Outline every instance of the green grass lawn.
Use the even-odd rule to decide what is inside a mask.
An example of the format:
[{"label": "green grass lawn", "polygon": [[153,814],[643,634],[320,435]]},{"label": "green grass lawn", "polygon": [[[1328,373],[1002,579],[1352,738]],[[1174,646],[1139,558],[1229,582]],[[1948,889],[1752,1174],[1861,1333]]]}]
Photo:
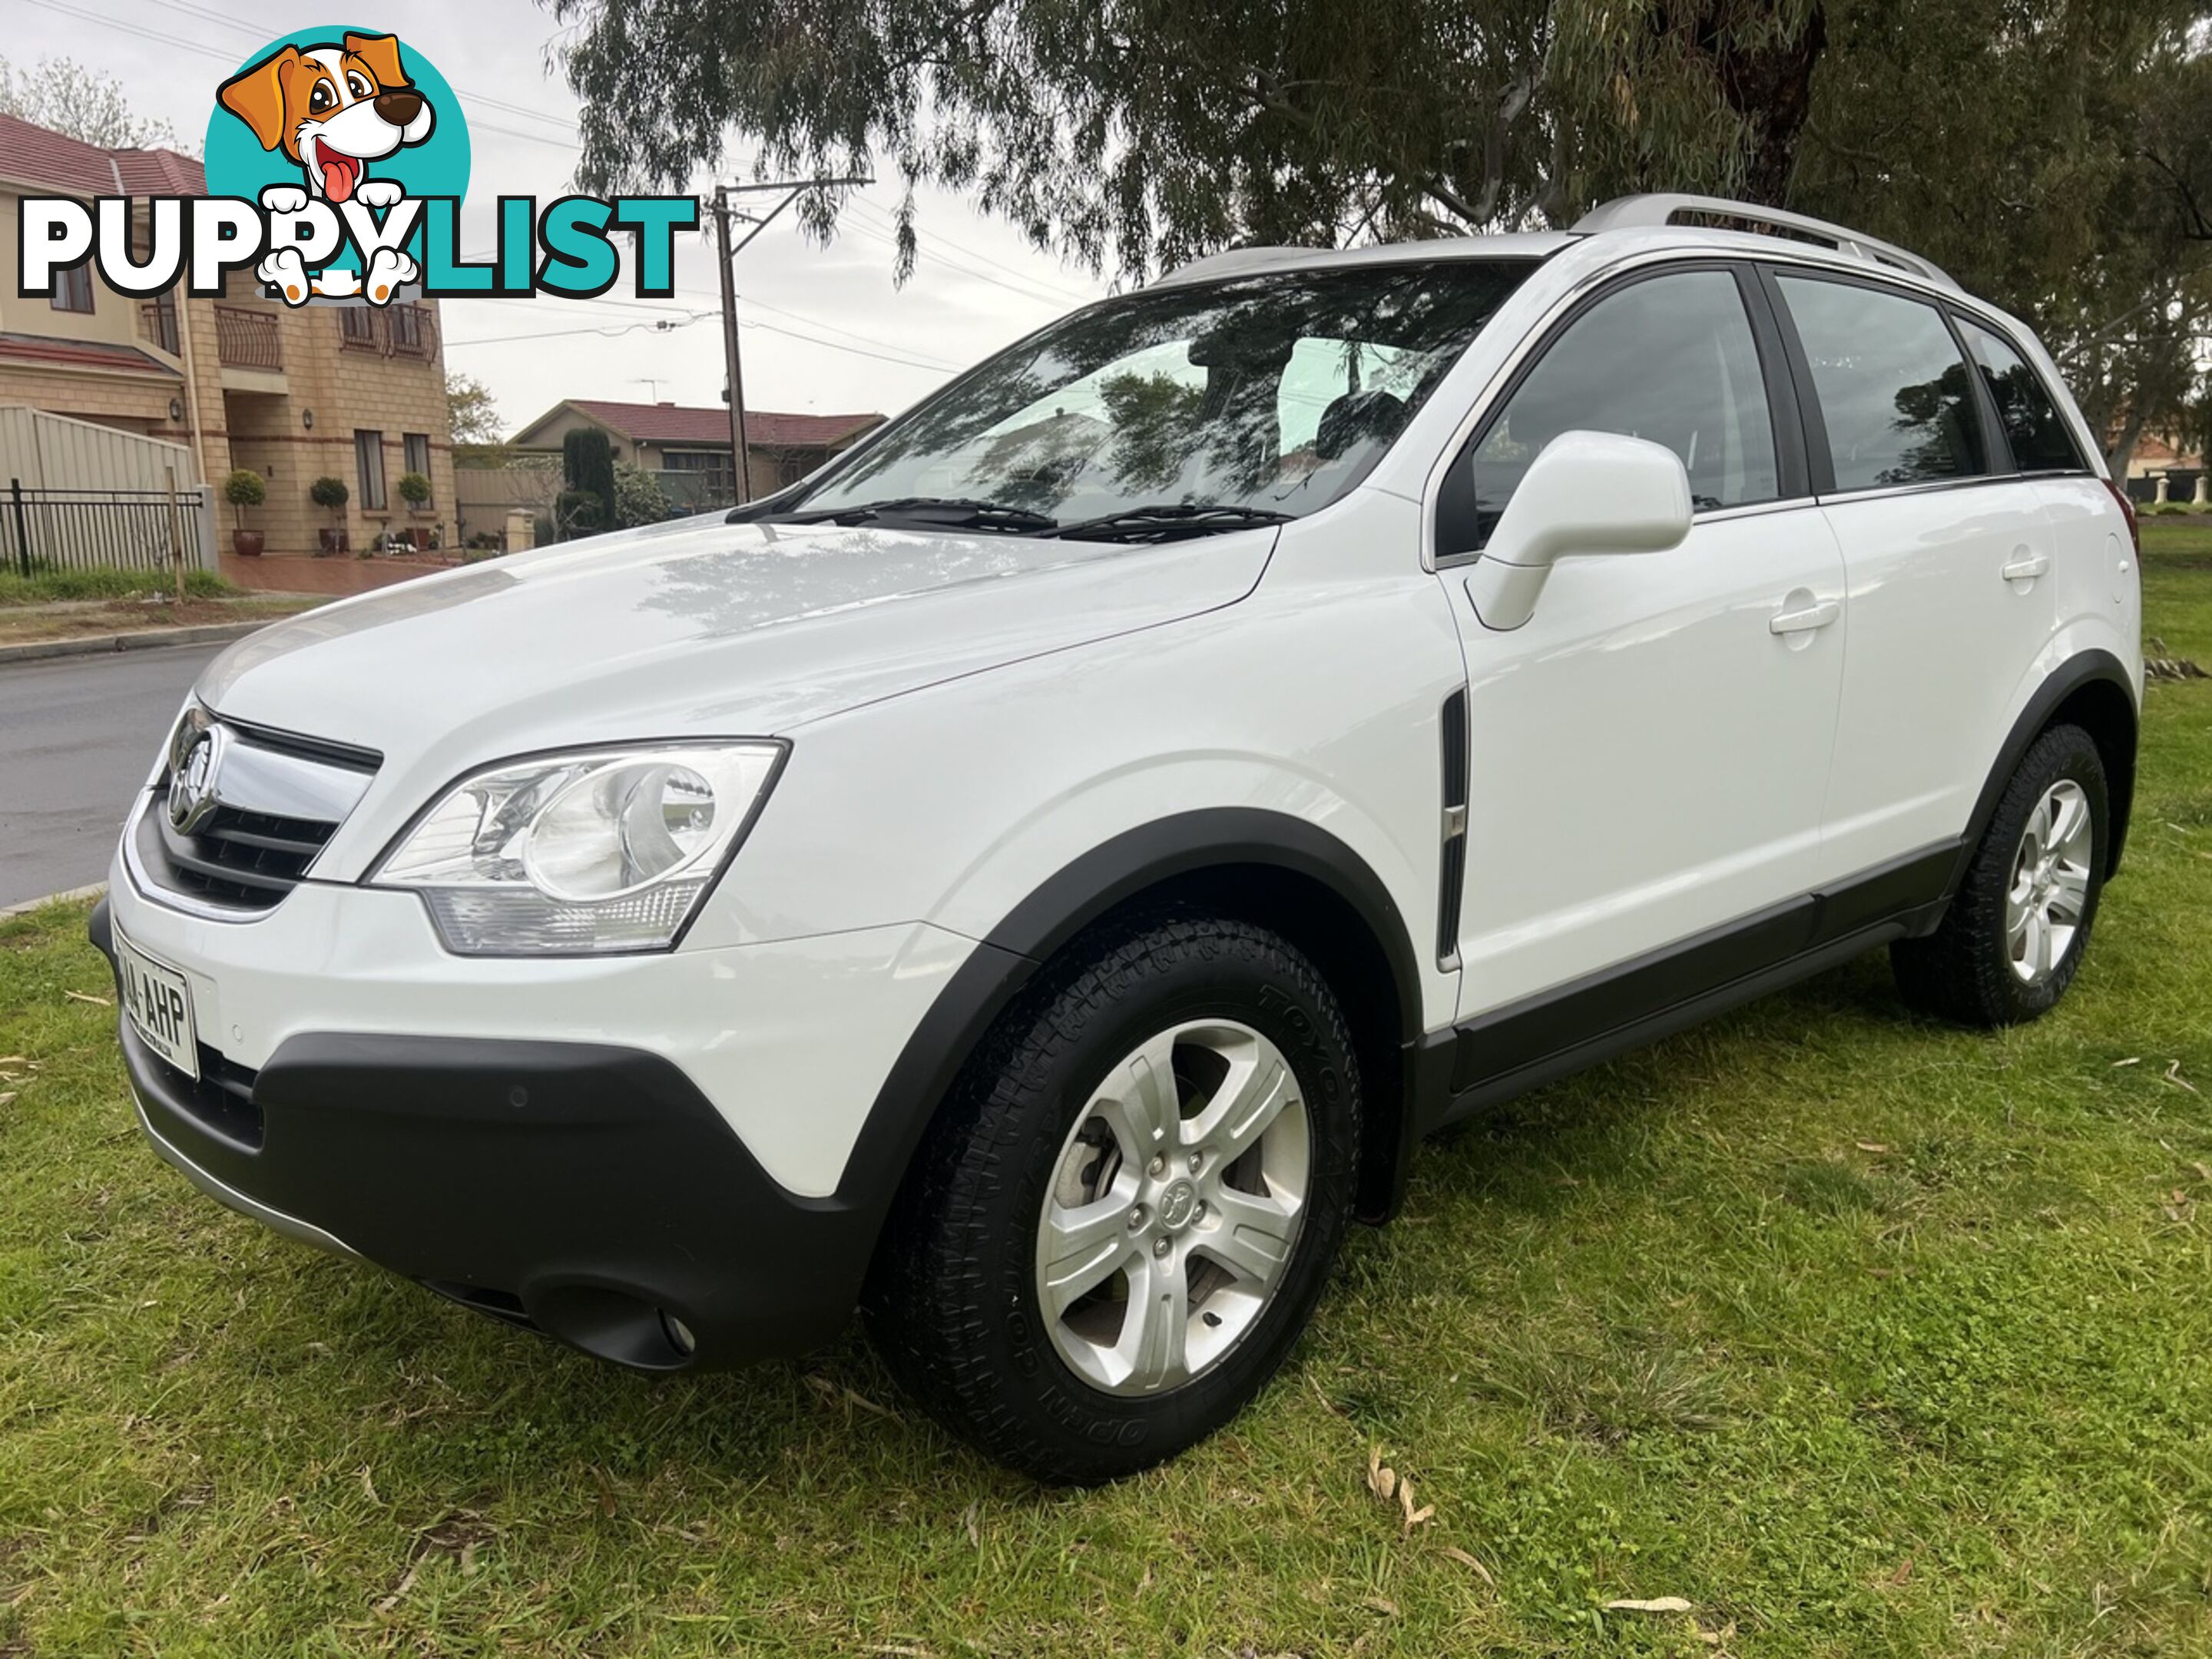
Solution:
[{"label": "green grass lawn", "polygon": [[[457,1310],[383,1274],[293,1246],[202,1200],[139,1141],[111,1042],[110,984],[73,908],[0,923],[0,1655],[892,1653],[2203,1655],[2212,1648],[2212,682],[2151,687],[2135,831],[2084,973],[2054,1017],[1993,1037],[1908,1018],[1877,956],[1527,1100],[1422,1156],[1403,1219],[1360,1231],[1294,1364],[1232,1430],[1170,1467],[1097,1493],[1048,1492],[994,1470],[916,1418],[857,1340],[807,1363],[672,1382],[630,1376]],[[2149,630],[2212,666],[2212,532],[2154,521],[2148,538]],[[1375,1456],[1413,1480],[1420,1525],[1369,1490]],[[1606,1611],[1608,1601],[1667,1597],[1690,1613]]]},{"label": "green grass lawn", "polygon": [[[174,589],[174,574],[161,569],[103,568],[41,570],[27,576],[10,571],[0,571],[0,607],[60,601],[128,599],[150,593],[168,593]],[[195,568],[185,572],[185,593],[191,599],[216,599],[237,596],[241,591],[213,572]]]}]

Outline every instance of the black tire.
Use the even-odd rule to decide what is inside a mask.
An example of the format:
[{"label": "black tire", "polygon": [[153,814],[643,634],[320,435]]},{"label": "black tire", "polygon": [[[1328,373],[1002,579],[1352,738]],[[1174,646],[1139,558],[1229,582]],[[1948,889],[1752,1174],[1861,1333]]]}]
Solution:
[{"label": "black tire", "polygon": [[[1917,1011],[1969,1026],[1991,1028],[2033,1020],[2055,1006],[2074,978],[2087,945],[2101,893],[2110,830],[2107,781],[2098,748],[2087,732],[2070,724],[2048,729],[2032,745],[2007,787],[1940,927],[1927,938],[1897,941],[1891,948],[1893,973],[1905,1002]],[[2014,970],[2007,932],[2007,895],[2030,817],[2046,793],[2066,780],[2078,785],[2089,805],[2092,839],[2086,897],[2071,940],[2046,977],[2032,984]]]},{"label": "black tire", "polygon": [[[994,1459],[1045,1481],[1089,1485],[1126,1476],[1175,1455],[1231,1420],[1278,1370],[1304,1328],[1338,1249],[1353,1200],[1361,1094],[1349,1036],[1335,999],[1310,962],[1279,938],[1244,922],[1169,910],[1094,929],[1047,966],[980,1047],[930,1130],[894,1211],[866,1301],[872,1334],[882,1356],[915,1399],[944,1425]],[[1036,1255],[1044,1204],[1072,1130],[1105,1076],[1149,1038],[1188,1020],[1235,1020],[1267,1037],[1286,1060],[1304,1098],[1310,1176],[1304,1210],[1273,1293],[1232,1346],[1191,1378],[1149,1395],[1109,1393],[1084,1379],[1053,1346],[1037,1290]]]}]

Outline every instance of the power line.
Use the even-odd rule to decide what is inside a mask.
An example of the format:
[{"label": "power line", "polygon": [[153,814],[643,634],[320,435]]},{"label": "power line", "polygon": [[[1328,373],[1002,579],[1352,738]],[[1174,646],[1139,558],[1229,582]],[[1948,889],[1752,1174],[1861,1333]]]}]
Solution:
[{"label": "power line", "polygon": [[757,319],[744,319],[741,327],[764,330],[827,349],[847,352],[927,372],[945,374],[959,372],[960,366],[906,358],[806,335]]},{"label": "power line", "polygon": [[[641,322],[618,325],[584,326],[470,339],[447,337],[447,349],[531,342],[543,339],[593,335],[610,340],[640,331],[667,332],[711,316],[713,313],[699,312],[665,324]],[[763,330],[825,349],[846,352],[928,373],[957,373],[958,366],[913,359],[806,335],[771,323],[755,319],[744,319],[741,327]],[[576,314],[578,307],[560,307]]]},{"label": "power line", "polygon": [[460,346],[477,346],[594,334],[611,340],[632,332],[648,330],[665,332],[704,319],[712,313],[701,313],[679,320],[660,325],[641,322],[617,326],[583,327],[538,331],[484,338],[458,339],[448,335],[445,343],[447,349]]},{"label": "power line", "polygon": [[[1073,289],[1050,279],[1024,275],[1020,279],[1043,289],[1052,290],[1074,301],[1088,303],[1098,296]],[[939,231],[931,230],[927,240],[950,247],[989,263],[995,263],[996,258],[957,241]],[[847,204],[870,214],[879,216],[895,229],[896,218],[875,204],[856,196],[848,199]]]},{"label": "power line", "polygon": [[[245,24],[227,15],[186,0],[150,0],[152,3],[198,21],[207,21],[257,39],[262,34],[259,27]],[[455,83],[455,90],[465,94],[471,101],[565,128],[573,132],[579,131],[576,124],[563,118],[504,100]]]},{"label": "power line", "polygon": [[[1021,287],[991,272],[974,269],[938,252],[931,257],[956,274],[995,286],[1033,303],[1065,310],[1068,302],[1066,299]],[[896,237],[860,219],[854,219],[847,227],[878,242],[896,248]]]},{"label": "power line", "polygon": [[868,345],[881,347],[891,352],[902,354],[947,372],[956,372],[968,365],[929,358],[928,355],[905,348],[894,342],[848,330],[803,313],[792,311],[747,295],[743,296],[748,307],[767,310],[799,323]]},{"label": "power line", "polygon": [[[744,299],[747,307],[766,310],[810,327],[840,335],[863,346],[880,348],[886,360],[949,373],[958,372],[969,365],[938,359],[892,341],[846,329],[811,316],[748,296]],[[589,303],[594,306],[617,306],[645,312],[651,315],[690,321],[708,313],[603,296]],[[495,301],[504,298],[519,304],[527,302],[548,310],[582,315],[595,314],[585,305],[532,296],[486,296],[482,298]],[[710,297],[697,290],[678,289],[675,293],[702,298]],[[772,330],[802,340],[811,337],[789,330]],[[814,343],[837,348],[837,341],[823,340]],[[489,256],[470,255],[477,261]]]},{"label": "power line", "polygon": [[[194,52],[227,64],[233,62],[231,55],[197,42],[167,34],[124,20],[116,19],[65,3],[64,0],[28,0],[31,3],[52,12],[167,46]],[[574,145],[562,140],[522,131],[487,122],[471,122],[471,128],[571,150]]]},{"label": "power line", "polygon": [[[1071,301],[1088,303],[1093,296],[1076,295],[1071,291],[1048,293],[1036,288],[1017,285],[1030,279],[1018,277],[1012,279],[988,270],[976,269],[936,249],[933,236],[930,257],[951,272],[1002,289],[1031,302],[1065,309]],[[841,219],[841,227],[854,231],[886,246],[896,247],[896,236],[865,219],[856,217],[848,222]],[[840,207],[873,206],[855,197],[847,197]],[[989,256],[977,254],[976,258],[988,260]]]}]

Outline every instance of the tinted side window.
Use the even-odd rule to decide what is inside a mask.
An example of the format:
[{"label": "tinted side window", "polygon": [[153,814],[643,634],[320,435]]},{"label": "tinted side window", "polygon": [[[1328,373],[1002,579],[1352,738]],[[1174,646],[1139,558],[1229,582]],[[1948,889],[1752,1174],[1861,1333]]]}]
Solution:
[{"label": "tinted side window", "polygon": [[1477,546],[1488,537],[1528,467],[1552,439],[1569,430],[1605,431],[1640,437],[1671,448],[1686,464],[1696,507],[1705,510],[1772,500],[1779,495],[1773,431],[1755,343],[1734,276],[1723,270],[1696,270],[1653,276],[1609,295],[1577,319],[1549,348],[1485,432],[1472,459]]},{"label": "tinted side window", "polygon": [[1988,386],[2009,443],[2014,465],[2024,472],[2081,470],[2084,464],[2050,393],[2038,374],[2002,337],[1962,317],[1959,324],[1972,355]]},{"label": "tinted side window", "polygon": [[1897,295],[1843,283],[1779,275],[1777,279],[1809,362],[1839,491],[1967,477],[1990,471],[1966,364],[1942,316],[1932,307]]}]

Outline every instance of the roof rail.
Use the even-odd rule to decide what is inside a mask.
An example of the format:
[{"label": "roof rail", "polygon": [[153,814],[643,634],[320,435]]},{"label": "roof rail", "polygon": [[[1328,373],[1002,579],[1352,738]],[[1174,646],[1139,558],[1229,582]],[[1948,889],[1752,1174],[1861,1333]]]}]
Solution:
[{"label": "roof rail", "polygon": [[1716,228],[1741,228],[1814,242],[1866,262],[1891,267],[1956,289],[1960,284],[1936,264],[1905,249],[1842,226],[1808,216],[1729,199],[1680,193],[1652,193],[1617,198],[1589,210],[1571,228],[1583,234],[1633,227],[1654,227],[1680,223],[1705,223]]},{"label": "roof rail", "polygon": [[1330,250],[1269,245],[1254,245],[1217,252],[1195,258],[1162,274],[1151,286],[1196,279],[1235,276],[1303,258],[1312,258]]}]

